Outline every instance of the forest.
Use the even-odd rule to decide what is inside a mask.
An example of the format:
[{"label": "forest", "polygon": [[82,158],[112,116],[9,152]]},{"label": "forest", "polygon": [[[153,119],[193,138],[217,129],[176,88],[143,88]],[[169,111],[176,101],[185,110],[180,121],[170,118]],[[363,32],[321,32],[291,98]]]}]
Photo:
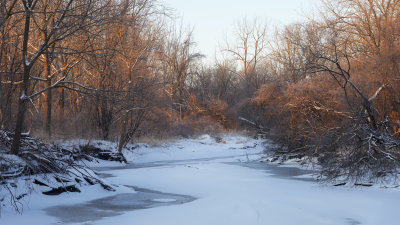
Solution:
[{"label": "forest", "polygon": [[0,0],[0,127],[2,131],[0,160],[10,159],[3,155],[26,156],[27,137],[31,136],[46,143],[77,138],[117,141],[119,153],[129,144],[147,137],[166,139],[173,137],[190,137],[198,134],[230,131],[253,130],[275,144],[273,155],[282,159],[300,158],[307,163],[320,166],[322,175],[330,181],[340,177],[356,181],[364,179],[385,180],[398,176],[400,157],[400,3],[396,0],[322,0],[322,7],[304,22],[275,27],[256,18],[243,18],[235,23],[235,32],[230,34],[228,40],[223,40],[213,63],[204,63],[205,56],[197,48],[192,28],[184,26],[176,17],[173,10],[157,0]]}]

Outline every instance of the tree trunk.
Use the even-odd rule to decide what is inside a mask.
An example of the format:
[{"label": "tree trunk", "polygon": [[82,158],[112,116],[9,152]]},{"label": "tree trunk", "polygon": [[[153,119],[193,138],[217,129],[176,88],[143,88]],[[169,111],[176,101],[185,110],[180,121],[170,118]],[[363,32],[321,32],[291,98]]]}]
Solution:
[{"label": "tree trunk", "polygon": [[[46,134],[50,139],[51,135],[51,129],[52,107],[52,91],[50,87],[52,82],[51,65],[52,60],[51,56],[52,52],[48,48],[47,50],[43,56],[44,60],[44,77],[46,80],[44,83],[44,89],[48,88],[48,90],[44,93],[45,97],[44,112],[44,127],[43,127]],[[48,28],[49,18],[48,19],[45,13],[44,16],[44,20],[46,25],[46,30],[45,28],[42,32],[43,43],[44,42],[48,39],[47,26]],[[52,21],[50,27],[54,27],[54,21]],[[53,49],[54,51],[54,45],[52,45]],[[53,39],[52,37],[51,40]]]},{"label": "tree trunk", "polygon": [[60,97],[59,101],[60,113],[59,119],[61,123],[61,129],[64,130],[64,119],[65,103],[65,92],[64,88],[61,88],[60,91]]},{"label": "tree trunk", "polygon": [[23,64],[24,66],[23,83],[20,98],[19,96],[18,111],[16,125],[14,133],[14,137],[11,149],[11,154],[18,155],[20,146],[21,134],[23,126],[24,119],[26,108],[26,104],[29,99],[27,98],[29,89],[30,79],[31,62],[28,62],[28,46],[30,30],[31,14],[32,14],[31,7],[33,5],[27,5],[30,3],[24,2],[24,6],[26,11],[25,14],[25,23],[23,41],[23,46],[22,53],[24,60]]},{"label": "tree trunk", "polygon": [[[44,113],[44,128],[45,132],[48,137],[51,137],[51,120],[52,114],[51,116],[52,108],[52,91],[53,90],[49,89],[45,92],[44,91],[45,96]],[[47,52],[47,54],[44,54],[45,62],[44,75],[47,80],[45,83],[45,88],[47,88],[51,87],[51,72],[50,61],[49,57]]]},{"label": "tree trunk", "polygon": [[[12,146],[11,150],[11,154],[18,155],[19,151],[21,135],[22,130],[23,126],[24,119],[26,108],[26,100],[20,97],[18,107],[18,112],[17,116],[16,127],[14,133],[14,137]],[[24,93],[23,90],[22,93]]]},{"label": "tree trunk", "polygon": [[118,148],[118,152],[121,153],[122,151],[123,146],[125,145],[126,139],[127,130],[128,116],[128,112],[126,112],[126,116],[124,120],[122,125],[122,129],[119,143]]},{"label": "tree trunk", "polygon": [[[4,129],[3,128],[4,115],[3,117],[4,112],[3,99],[4,97],[2,89],[2,76],[3,76],[1,72],[0,75],[0,129]],[[2,58],[1,55],[3,54],[0,54],[0,62]],[[1,67],[1,63],[0,65]]]},{"label": "tree trunk", "polygon": [[[3,125],[4,119],[4,96],[2,86],[2,77],[6,75],[7,74],[0,73],[0,129],[3,129],[4,123]],[[1,26],[1,38],[0,57],[0,66],[1,70],[6,71],[7,71],[7,69],[3,69],[2,65],[5,48],[6,34],[4,26]],[[1,5],[0,12],[3,19],[6,15],[6,12],[5,3],[4,1]]]},{"label": "tree trunk", "polygon": [[173,85],[171,85],[170,92],[170,117],[173,118],[174,105],[173,98],[174,93],[174,89]]}]

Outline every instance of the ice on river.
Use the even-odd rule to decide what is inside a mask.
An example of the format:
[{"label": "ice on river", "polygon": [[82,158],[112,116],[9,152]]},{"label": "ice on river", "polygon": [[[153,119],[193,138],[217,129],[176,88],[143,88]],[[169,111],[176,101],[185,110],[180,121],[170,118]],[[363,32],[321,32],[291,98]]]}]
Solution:
[{"label": "ice on river", "polygon": [[[226,141],[218,143],[208,135],[195,139],[186,139],[156,147],[142,146],[129,153],[125,152],[129,159],[129,164],[123,167],[105,168],[100,170],[110,182],[136,187],[136,193],[146,190],[160,195],[149,194],[148,200],[156,206],[133,210],[124,208],[122,213],[106,215],[100,218],[77,222],[64,222],[59,217],[46,213],[45,209],[67,205],[78,208],[94,202],[108,203],[103,200],[113,195],[126,193],[128,189],[109,194],[100,190],[90,190],[79,193],[71,193],[52,198],[32,195],[30,205],[26,207],[23,215],[16,215],[10,212],[4,212],[0,221],[1,225],[26,224],[81,224],[104,225],[114,224],[125,225],[152,225],[156,224],[171,225],[232,225],[255,224],[288,225],[299,224],[310,225],[333,224],[337,225],[376,224],[395,225],[399,224],[398,205],[400,198],[400,190],[375,187],[365,188],[334,187],[311,181],[310,171],[297,168],[252,162],[263,149],[261,141],[235,135],[228,135],[222,138]],[[177,202],[178,196],[187,196],[182,198],[193,198],[189,201]],[[70,212],[64,210],[66,215],[75,216]],[[114,197],[112,204],[118,204]]]}]

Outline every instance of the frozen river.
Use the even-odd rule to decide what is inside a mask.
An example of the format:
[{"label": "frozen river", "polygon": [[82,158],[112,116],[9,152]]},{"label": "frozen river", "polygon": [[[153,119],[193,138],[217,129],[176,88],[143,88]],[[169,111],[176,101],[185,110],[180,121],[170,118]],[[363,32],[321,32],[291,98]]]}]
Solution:
[{"label": "frozen river", "polygon": [[[398,207],[400,192],[398,188],[367,187],[333,187],[329,185],[322,185],[312,179],[313,171],[299,167],[295,163],[282,165],[257,162],[264,148],[259,141],[237,136],[225,138],[227,143],[217,143],[209,138],[181,140],[166,146],[140,148],[127,157],[131,159],[128,165],[97,168],[100,175],[111,183],[120,184],[120,188],[115,193],[105,192],[99,188],[97,192],[92,189],[78,193],[69,193],[55,198],[33,195],[30,205],[21,216],[6,214],[0,221],[0,225],[27,224],[43,224],[122,225],[220,225],[225,224],[234,225],[252,224],[291,225],[295,224],[316,225],[326,224],[339,225],[376,224],[393,225],[399,224]],[[40,205],[40,200],[47,203]]]},{"label": "frozen river", "polygon": [[[197,199],[192,196],[162,192],[133,186],[126,185],[134,190],[136,193],[122,193],[77,204],[71,205],[59,205],[47,208],[45,210],[47,214],[57,218],[59,224],[69,224],[73,223],[88,224],[109,217],[113,217],[121,215],[129,211],[146,209],[158,207],[185,204]],[[113,170],[125,170],[125,173],[135,172],[131,170],[151,168],[178,167],[185,166],[190,168],[192,166],[209,164],[222,159],[224,160],[226,164],[241,166],[262,170],[275,177],[283,179],[291,179],[312,181],[312,178],[299,178],[298,176],[310,174],[313,171],[301,169],[294,167],[280,167],[274,164],[262,163],[255,161],[238,162],[237,160],[246,157],[246,155],[240,156],[231,156],[208,158],[185,160],[175,160],[152,162],[153,163],[129,164],[121,167],[103,168],[97,168],[103,178],[111,178],[118,179],[117,175],[113,175]]]}]

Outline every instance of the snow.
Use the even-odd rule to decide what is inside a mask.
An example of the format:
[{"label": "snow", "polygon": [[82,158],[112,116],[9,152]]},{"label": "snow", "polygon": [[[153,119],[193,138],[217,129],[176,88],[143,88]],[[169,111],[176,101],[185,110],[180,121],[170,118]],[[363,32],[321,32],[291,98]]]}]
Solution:
[{"label": "snow", "polygon": [[25,66],[28,67],[31,65],[31,62],[28,60],[27,55],[24,55],[25,61]]},{"label": "snow", "polygon": [[[123,186],[115,187],[117,191],[113,192],[106,191],[98,184],[91,186],[77,186],[82,191],[79,193],[63,193],[58,196],[49,196],[40,194],[43,189],[37,187],[33,190],[31,190],[33,193],[27,197],[21,200],[22,206],[22,214],[17,214],[10,205],[5,205],[1,206],[0,223],[2,225],[26,224],[39,225],[53,224],[57,223],[57,219],[47,215],[43,209],[61,204],[70,205],[74,205],[79,203],[88,201],[121,193],[136,193],[131,189]],[[22,179],[17,182],[18,186],[25,181]],[[6,190],[0,190],[1,192]]]},{"label": "snow", "polygon": [[25,91],[22,91],[20,98],[20,100],[26,100],[28,98],[25,93]]},{"label": "snow", "polygon": [[170,143],[166,143],[152,147],[145,145],[133,151],[128,151],[124,150],[124,154],[128,161],[128,162],[139,163],[173,160],[191,160],[213,158],[218,157],[222,158],[225,157],[242,156],[246,154],[256,154],[262,152],[264,149],[260,143],[261,142],[248,137],[233,135],[228,135],[222,136],[222,141],[218,144],[215,139],[208,135],[204,135],[197,138],[180,140]]},{"label": "snow", "polygon": [[[262,153],[264,149],[261,140],[231,134],[222,136],[222,142],[218,143],[211,136],[205,135],[198,138],[179,140],[154,146],[143,144],[129,146],[124,153],[129,162],[127,166],[138,165],[135,167],[122,169],[118,168],[100,171],[112,175],[107,178],[112,183],[128,185],[163,192],[193,196],[197,200],[182,204],[127,211],[121,214],[94,221],[86,221],[78,224],[106,225],[110,224],[165,225],[196,225],[277,224],[287,225],[298,224],[316,225],[325,224],[371,224],[397,225],[400,218],[397,213],[400,194],[399,188],[363,187],[336,187],[310,182],[273,176],[271,171],[247,167],[227,162],[244,162],[261,157],[256,153]],[[133,191],[123,186],[118,187],[116,192],[106,192],[97,185],[83,188],[82,193],[65,193],[58,197],[32,194],[22,215],[16,215],[9,210],[4,210],[0,221],[1,225],[26,224],[61,224],[57,218],[47,215],[42,209],[57,205],[73,205],[94,199]],[[151,198],[150,201],[159,202],[171,202],[176,200],[169,198]],[[304,174],[293,178],[311,178],[312,174]],[[110,147],[116,147],[110,143],[101,143]],[[122,165],[114,162],[113,166]]]},{"label": "snow", "polygon": [[153,201],[158,202],[173,202],[177,200],[173,199],[153,199]]},{"label": "snow", "polygon": [[23,163],[23,160],[19,157],[15,155],[9,154],[2,154],[1,153],[0,158],[2,158],[2,160],[7,161],[9,161],[17,163]]},{"label": "snow", "polygon": [[194,165],[196,169],[182,165],[159,168],[146,168],[129,171],[120,170],[112,173],[118,177],[112,178],[123,183],[130,183],[152,189],[195,196],[199,200],[183,205],[130,212],[118,218],[110,218],[94,224],[108,224],[112,221],[121,224],[159,224],[161,220],[165,224],[265,224],[269,222],[273,224],[344,224],[350,219],[365,224],[398,224],[393,219],[397,209],[396,205],[400,196],[398,191],[375,189],[356,189],[321,187],[320,185],[306,182],[271,178],[261,171],[255,171],[251,169],[217,163],[198,164]]}]

